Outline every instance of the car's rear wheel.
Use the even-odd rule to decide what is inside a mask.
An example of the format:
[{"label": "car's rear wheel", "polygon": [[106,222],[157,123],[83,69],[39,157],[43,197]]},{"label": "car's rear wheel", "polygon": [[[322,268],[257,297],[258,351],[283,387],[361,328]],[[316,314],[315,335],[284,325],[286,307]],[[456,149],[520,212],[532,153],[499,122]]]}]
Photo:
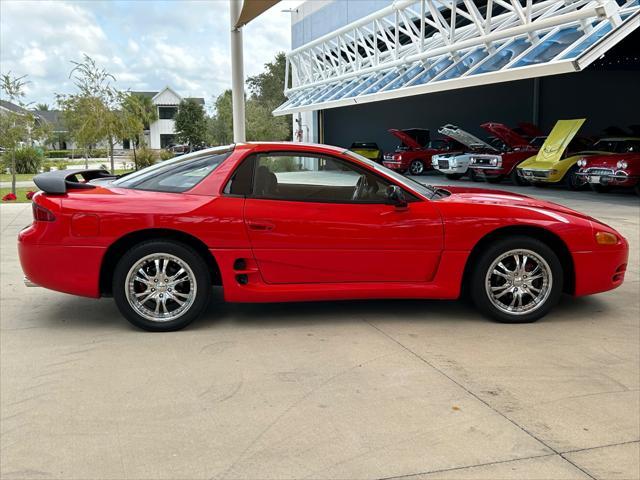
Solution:
[{"label": "car's rear wheel", "polygon": [[413,160],[410,165],[409,168],[409,173],[412,175],[421,175],[424,173],[425,169],[425,165],[423,161],[421,160]]},{"label": "car's rear wheel", "polygon": [[151,331],[167,331],[178,330],[188,325],[202,313],[208,304],[211,290],[211,282],[208,269],[202,257],[190,247],[181,243],[167,240],[151,240],[140,244],[129,250],[120,260],[115,269],[113,280],[113,296],[120,311],[134,326]]},{"label": "car's rear wheel", "polygon": [[456,173],[454,174],[447,174],[445,175],[447,179],[452,180],[456,180],[461,179],[464,175],[465,174]]},{"label": "car's rear wheel", "polygon": [[486,315],[505,323],[525,323],[535,321],[547,314],[552,307],[559,301],[562,292],[563,280],[563,272],[561,264],[557,256],[550,247],[537,239],[521,236],[517,236],[497,241],[480,256],[470,277],[469,289],[473,300],[478,309]]}]

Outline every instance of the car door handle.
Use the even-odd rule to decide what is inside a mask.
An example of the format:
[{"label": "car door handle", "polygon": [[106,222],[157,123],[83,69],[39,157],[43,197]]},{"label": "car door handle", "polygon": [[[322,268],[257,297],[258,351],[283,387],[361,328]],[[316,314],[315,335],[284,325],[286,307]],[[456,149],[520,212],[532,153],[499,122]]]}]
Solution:
[{"label": "car door handle", "polygon": [[247,222],[249,229],[256,231],[270,231],[274,229],[274,224],[267,222]]}]

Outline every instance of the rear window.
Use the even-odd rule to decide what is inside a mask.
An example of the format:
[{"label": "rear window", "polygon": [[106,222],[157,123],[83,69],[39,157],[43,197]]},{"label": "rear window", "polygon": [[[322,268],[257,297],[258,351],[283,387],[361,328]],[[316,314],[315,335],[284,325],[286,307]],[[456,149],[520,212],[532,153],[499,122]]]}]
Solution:
[{"label": "rear window", "polygon": [[113,182],[114,186],[133,189],[175,193],[184,192],[191,189],[206,177],[214,170],[232,153],[228,150],[223,152],[199,152],[195,154],[177,158],[156,164],[121,178]]}]

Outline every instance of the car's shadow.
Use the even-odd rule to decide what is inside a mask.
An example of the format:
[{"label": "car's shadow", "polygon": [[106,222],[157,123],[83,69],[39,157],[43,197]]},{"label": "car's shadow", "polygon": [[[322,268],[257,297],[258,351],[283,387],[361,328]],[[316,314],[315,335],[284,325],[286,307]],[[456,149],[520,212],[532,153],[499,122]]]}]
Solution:
[{"label": "car's shadow", "polygon": [[[277,328],[301,325],[343,325],[347,322],[434,322],[445,324],[463,321],[468,322],[492,322],[474,309],[473,305],[463,299],[454,301],[436,300],[369,300],[283,303],[225,303],[219,289],[214,291],[210,305],[201,317],[188,327],[189,330],[210,330],[221,324],[236,324],[254,327],[261,326]],[[91,330],[137,330],[123,318],[112,299],[108,298],[96,300],[64,295],[56,300],[32,327],[41,328],[65,328]],[[550,322],[581,322],[596,315],[605,316],[611,312],[610,306],[596,297],[579,297],[563,296],[561,302],[539,324]]]}]

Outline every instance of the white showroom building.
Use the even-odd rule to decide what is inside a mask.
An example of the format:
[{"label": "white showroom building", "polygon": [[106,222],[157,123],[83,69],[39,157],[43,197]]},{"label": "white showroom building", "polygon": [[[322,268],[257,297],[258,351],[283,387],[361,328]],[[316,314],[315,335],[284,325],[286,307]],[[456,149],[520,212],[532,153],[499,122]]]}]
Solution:
[{"label": "white showroom building", "polygon": [[434,130],[447,123],[457,124],[475,134],[481,134],[479,124],[490,121],[516,125],[520,122],[532,122],[547,132],[558,119],[586,117],[584,133],[595,136],[612,128],[631,132],[639,125],[640,98],[638,87],[640,76],[640,2],[636,0],[456,0],[311,0],[303,3],[292,14],[292,50],[287,56],[286,102],[274,111],[275,115],[294,114],[294,138],[348,147],[353,141],[376,142],[385,149],[392,148],[397,141],[386,129],[418,127]]}]

